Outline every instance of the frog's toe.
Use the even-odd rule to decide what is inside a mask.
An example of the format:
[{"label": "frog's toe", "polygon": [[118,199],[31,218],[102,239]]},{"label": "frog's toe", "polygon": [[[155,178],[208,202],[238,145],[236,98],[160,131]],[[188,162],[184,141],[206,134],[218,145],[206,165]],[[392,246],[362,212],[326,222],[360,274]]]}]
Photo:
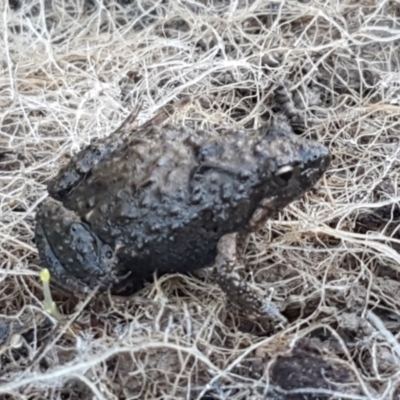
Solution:
[{"label": "frog's toe", "polygon": [[218,252],[214,267],[217,273],[217,282],[232,303],[245,312],[252,315],[261,315],[270,317],[272,319],[286,322],[286,318],[281,314],[278,307],[272,302],[264,297],[259,289],[250,285],[241,278],[238,274],[232,270],[237,262],[236,252],[237,234],[229,234],[222,237],[218,244]]},{"label": "frog's toe", "polygon": [[226,294],[229,300],[236,306],[250,315],[257,316],[267,316],[274,320],[279,320],[283,322],[287,322],[286,318],[280,313],[278,306],[269,299],[264,297],[259,289],[250,285],[246,282],[237,274],[233,272],[226,273],[226,272],[219,270],[218,273],[217,281],[219,285]]}]

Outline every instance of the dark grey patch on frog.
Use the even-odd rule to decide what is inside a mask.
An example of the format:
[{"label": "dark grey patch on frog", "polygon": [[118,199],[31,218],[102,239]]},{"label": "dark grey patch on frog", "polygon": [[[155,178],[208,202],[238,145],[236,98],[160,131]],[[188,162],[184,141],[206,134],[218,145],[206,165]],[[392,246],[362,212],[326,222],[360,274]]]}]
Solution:
[{"label": "dark grey patch on frog", "polygon": [[[311,188],[329,166],[329,151],[320,144],[296,136],[285,122],[277,120],[272,126],[252,132],[236,131],[219,136],[214,133],[167,125],[145,124],[109,151],[103,150],[97,158],[92,156],[94,147],[82,151],[64,168],[49,186],[50,194],[63,203],[48,198],[37,213],[36,241],[42,262],[51,272],[58,283],[68,288],[83,291],[99,285],[119,294],[129,294],[136,291],[156,273],[160,274],[176,272],[185,273],[212,265],[217,255],[218,242],[225,235],[236,232],[247,233]],[[250,223],[261,208],[263,215],[256,225]],[[80,227],[77,241],[71,229],[72,223]],[[110,259],[104,258],[103,246],[114,253]],[[77,160],[89,160],[90,168],[84,168]]]}]

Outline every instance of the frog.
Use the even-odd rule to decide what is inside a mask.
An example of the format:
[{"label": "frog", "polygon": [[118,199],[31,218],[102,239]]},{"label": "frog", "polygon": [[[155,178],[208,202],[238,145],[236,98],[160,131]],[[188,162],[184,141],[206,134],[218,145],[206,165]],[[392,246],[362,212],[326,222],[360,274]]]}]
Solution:
[{"label": "frog", "polygon": [[212,130],[196,129],[167,122],[172,109],[167,107],[140,126],[136,121],[139,110],[132,113],[116,131],[105,137],[96,139],[72,157],[48,183],[47,188],[49,195],[39,206],[36,215],[35,241],[41,264],[49,270],[55,284],[73,292],[88,293],[97,290],[119,296],[131,296],[158,277],[167,274],[187,274],[203,268],[214,268],[216,281],[232,303],[242,309],[257,314],[280,314],[257,288],[248,283],[234,271],[240,262],[240,251],[249,235],[263,227],[268,220],[313,188],[329,167],[331,157],[328,148],[321,143],[295,134],[288,119],[281,113],[275,113],[268,123],[256,129],[226,129],[223,133]]}]

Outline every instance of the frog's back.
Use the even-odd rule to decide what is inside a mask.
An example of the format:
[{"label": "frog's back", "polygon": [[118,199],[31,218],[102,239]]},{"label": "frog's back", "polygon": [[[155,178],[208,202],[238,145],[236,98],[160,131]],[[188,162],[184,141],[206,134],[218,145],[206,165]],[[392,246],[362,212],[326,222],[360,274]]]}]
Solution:
[{"label": "frog's back", "polygon": [[224,234],[241,230],[245,228],[263,195],[257,171],[259,167],[249,149],[254,148],[253,139],[241,131],[214,138],[206,132],[195,132],[185,128],[178,128],[168,125],[159,132],[159,127],[154,126],[148,136],[133,138],[107,159],[92,169],[91,175],[69,194],[63,202],[67,207],[77,212],[80,216],[103,241],[118,248],[118,257],[121,261],[118,275],[129,272],[137,278],[147,279],[155,272],[186,272],[207,266],[215,259],[217,242]]}]

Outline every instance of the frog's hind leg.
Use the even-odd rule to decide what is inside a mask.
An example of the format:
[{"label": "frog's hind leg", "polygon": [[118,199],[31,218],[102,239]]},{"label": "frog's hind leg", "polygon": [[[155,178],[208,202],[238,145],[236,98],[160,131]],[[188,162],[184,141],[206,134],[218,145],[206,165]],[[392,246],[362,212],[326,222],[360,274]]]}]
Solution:
[{"label": "frog's hind leg", "polygon": [[292,85],[288,82],[284,84],[279,84],[274,90],[274,105],[272,110],[276,113],[284,116],[286,120],[290,123],[291,127],[296,134],[302,134],[308,129],[314,126],[317,121],[325,120],[328,116],[329,107],[325,106],[327,101],[329,104],[330,95],[329,91],[324,90],[318,85],[313,85],[305,87],[299,84]]},{"label": "frog's hind leg", "polygon": [[270,317],[275,320],[286,321],[285,317],[281,315],[276,305],[265,298],[257,288],[251,286],[242,279],[238,274],[233,271],[238,262],[237,253],[237,245],[238,233],[224,235],[219,241],[217,250],[218,252],[214,265],[217,275],[217,282],[221,288],[226,294],[231,302],[241,309],[253,315],[265,315]]},{"label": "frog's hind leg", "polygon": [[306,128],[306,123],[304,113],[297,109],[294,103],[292,96],[285,86],[281,84],[275,89],[274,93],[275,109],[285,116],[289,122],[292,128],[295,132],[302,133]]}]

